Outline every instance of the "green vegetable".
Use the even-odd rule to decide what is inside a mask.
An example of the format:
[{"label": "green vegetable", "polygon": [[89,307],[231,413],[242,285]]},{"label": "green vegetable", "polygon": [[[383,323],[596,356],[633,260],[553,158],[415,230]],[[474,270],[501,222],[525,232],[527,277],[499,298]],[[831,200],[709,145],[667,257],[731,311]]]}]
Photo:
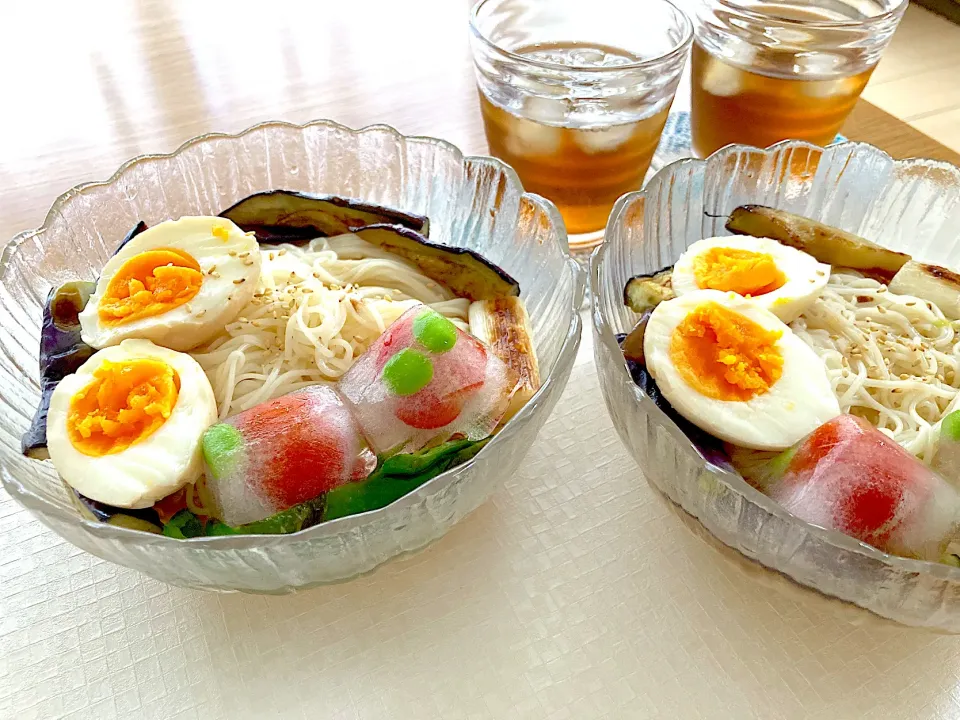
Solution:
[{"label": "green vegetable", "polygon": [[198,517],[187,509],[183,509],[173,516],[170,521],[163,526],[163,535],[179,539],[185,539],[199,537],[204,534],[204,528]]},{"label": "green vegetable", "polygon": [[940,428],[941,438],[947,440],[954,442],[960,442],[960,409],[950,413],[942,419]]},{"label": "green vegetable", "polygon": [[450,350],[455,346],[457,339],[457,329],[450,320],[433,310],[428,309],[418,315],[413,321],[413,334],[416,340],[431,352],[441,354]]},{"label": "green vegetable", "polygon": [[223,535],[268,534],[289,534],[303,529],[319,522],[324,506],[324,496],[317,499],[302,503],[262,520],[235,527],[230,526],[218,520],[212,520],[207,523],[205,534],[210,536]]},{"label": "green vegetable", "polygon": [[406,348],[395,354],[385,365],[382,372],[383,381],[393,393],[400,396],[408,396],[416,393],[429,384],[433,376],[433,365],[430,359],[422,353]]},{"label": "green vegetable", "polygon": [[327,493],[323,522],[384,507],[407,494],[443,472],[472,458],[488,442],[489,438],[478,442],[466,440],[450,441],[439,446],[410,454],[395,455],[381,460],[377,469],[364,481],[342,485]]},{"label": "green vegetable", "polygon": [[163,534],[178,539],[185,539],[204,536],[247,535],[258,534],[290,534],[320,522],[325,502],[322,497],[299,504],[262,520],[238,526],[231,526],[219,520],[212,518],[204,523],[190,511],[185,509],[177,513],[163,528]]},{"label": "green vegetable", "polygon": [[204,460],[208,466],[214,478],[223,478],[235,471],[238,463],[243,456],[244,448],[244,441],[242,435],[236,427],[227,423],[218,423],[207,429],[202,438],[202,449]]}]

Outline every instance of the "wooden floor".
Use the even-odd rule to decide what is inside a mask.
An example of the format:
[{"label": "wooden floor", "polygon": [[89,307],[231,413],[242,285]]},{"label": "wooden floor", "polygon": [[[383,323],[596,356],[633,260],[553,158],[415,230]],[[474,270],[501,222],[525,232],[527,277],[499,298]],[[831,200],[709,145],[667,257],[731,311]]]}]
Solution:
[{"label": "wooden floor", "polygon": [[862,96],[870,102],[954,150],[960,151],[960,84],[956,72],[960,64],[960,25],[952,24],[944,18],[920,7],[912,5],[907,9],[903,20]]}]

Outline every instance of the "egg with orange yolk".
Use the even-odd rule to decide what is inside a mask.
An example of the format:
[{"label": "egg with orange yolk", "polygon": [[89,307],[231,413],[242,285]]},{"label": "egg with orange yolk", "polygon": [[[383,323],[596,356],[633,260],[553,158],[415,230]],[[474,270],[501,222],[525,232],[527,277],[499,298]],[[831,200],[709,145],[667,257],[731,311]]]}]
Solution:
[{"label": "egg with orange yolk", "polygon": [[144,508],[198,479],[202,471],[201,434],[218,419],[213,388],[199,364],[189,355],[155,345],[147,340],[129,339],[93,354],[75,373],[62,379],[52,394],[47,421],[48,448],[51,460],[65,482],[87,498],[121,508]]},{"label": "egg with orange yolk", "polygon": [[818,261],[809,254],[771,239],[742,236],[708,238],[695,242],[683,253],[674,266],[672,276],[672,287],[676,295],[706,289],[733,292],[752,299],[755,304],[768,310],[787,323],[795,319],[819,296],[829,280],[831,267]]},{"label": "egg with orange yolk", "polygon": [[97,283],[96,290],[79,316],[83,341],[95,348],[111,347],[128,338],[143,338],[176,350],[188,350],[206,343],[222,330],[252,298],[259,278],[261,257],[255,236],[245,233],[230,220],[217,217],[184,217],[178,220],[163,222],[138,234],[107,262]]},{"label": "egg with orange yolk", "polygon": [[697,290],[657,305],[648,319],[644,337],[644,353],[647,367],[666,400],[685,418],[716,437],[741,447],[764,450],[780,450],[789,447],[841,412],[822,360],[774,314],[736,293],[713,290]]}]

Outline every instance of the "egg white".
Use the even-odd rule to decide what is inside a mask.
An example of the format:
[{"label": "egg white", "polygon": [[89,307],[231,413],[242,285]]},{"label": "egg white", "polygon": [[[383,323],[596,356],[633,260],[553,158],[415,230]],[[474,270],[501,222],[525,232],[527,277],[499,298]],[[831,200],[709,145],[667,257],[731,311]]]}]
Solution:
[{"label": "egg white", "polygon": [[[53,391],[47,421],[47,439],[49,454],[58,472],[66,483],[88,498],[122,508],[145,508],[197,479],[202,471],[201,438],[204,431],[217,420],[217,407],[212,387],[200,365],[188,355],[161,347],[147,340],[128,339],[117,345],[96,352],[75,373],[64,378]],[[180,388],[177,401],[168,419],[149,436],[118,453],[95,457],[83,454],[75,448],[68,435],[67,422],[72,398],[92,382],[94,372],[104,361],[121,362],[140,358],[160,360],[171,366],[179,376]]]},{"label": "egg white", "polygon": [[[644,351],[647,367],[665,397],[681,415],[713,436],[742,447],[761,450],[780,450],[791,446],[825,422],[841,413],[822,360],[775,315],[736,293],[711,290],[698,290],[658,305],[649,317],[644,338]],[[711,301],[745,317],[767,330],[782,333],[775,345],[783,360],[782,375],[767,392],[745,401],[726,401],[703,396],[685,381],[671,359],[670,350],[673,333],[679,324],[700,305]]]},{"label": "egg white", "polygon": [[774,239],[742,236],[708,238],[695,242],[683,253],[674,266],[672,276],[672,287],[677,296],[701,290],[694,273],[695,262],[698,256],[714,248],[732,248],[770,255],[786,279],[785,284],[776,290],[751,298],[753,303],[770,311],[787,324],[797,318],[821,293],[828,281],[831,273],[831,266],[821,263],[807,253],[780,243]]},{"label": "egg white", "polygon": [[[185,217],[156,225],[139,234],[107,262],[97,283],[95,292],[79,316],[83,340],[96,349],[115,345],[128,338],[144,338],[175,350],[190,350],[210,340],[228,324],[252,298],[260,275],[261,257],[257,240],[252,234],[246,234],[230,220],[217,217]],[[127,260],[138,254],[158,248],[173,248],[187,252],[197,261],[203,274],[200,290],[190,301],[160,314],[117,325],[104,324],[98,316],[99,304],[111,281]],[[218,226],[229,231],[226,240],[212,234]]]}]

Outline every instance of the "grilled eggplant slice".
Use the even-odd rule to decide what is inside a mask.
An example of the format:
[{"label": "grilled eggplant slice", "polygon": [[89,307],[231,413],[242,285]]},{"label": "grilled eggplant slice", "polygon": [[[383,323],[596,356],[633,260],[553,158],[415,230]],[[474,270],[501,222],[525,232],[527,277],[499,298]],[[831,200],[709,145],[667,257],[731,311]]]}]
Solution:
[{"label": "grilled eggplant slice", "polygon": [[403,226],[387,224],[377,224],[355,231],[358,237],[384,250],[399,256],[414,264],[428,277],[445,286],[457,295],[475,301],[520,295],[520,284],[503,270],[472,250],[431,243],[421,234]]},{"label": "grilled eggplant slice", "polygon": [[652,310],[648,310],[643,313],[641,318],[631,331],[625,337],[621,346],[625,359],[641,365],[645,365],[644,343],[646,329]]},{"label": "grilled eggplant slice", "polygon": [[518,387],[511,400],[502,422],[509,420],[532,398],[541,385],[538,363],[534,348],[528,314],[520,297],[503,297],[473,302],[469,307],[468,316],[471,334],[490,347],[495,355],[516,373],[519,379]]},{"label": "grilled eggplant slice", "polygon": [[653,309],[660,303],[674,298],[675,294],[672,288],[672,266],[671,266],[649,275],[641,275],[635,276],[628,281],[624,289],[624,304],[638,314],[642,314]]},{"label": "grilled eggplant slice", "polygon": [[162,523],[158,514],[152,507],[136,510],[118,508],[95,501],[84,496],[71,489],[74,504],[84,519],[98,521],[120,527],[158,534],[162,533]]},{"label": "grilled eggplant slice", "polygon": [[[694,445],[702,457],[708,462],[719,467],[732,468],[729,458],[721,441],[682,417],[665,398],[643,362],[639,362],[626,358],[627,367],[634,382],[678,427]],[[617,339],[622,348],[626,340],[627,335],[618,335]]]},{"label": "grilled eggplant slice", "polygon": [[82,340],[78,316],[95,290],[95,282],[71,281],[50,292],[44,309],[41,329],[40,364],[41,400],[28,430],[22,439],[22,452],[29,457],[46,460],[49,456],[46,447],[46,424],[50,400],[54,389],[65,376],[74,372],[96,351]]},{"label": "grilled eggplant slice", "polygon": [[883,248],[861,237],[795,214],[759,205],[746,205],[737,208],[731,213],[725,226],[728,231],[738,234],[770,238],[808,253],[819,261],[833,266],[850,268],[880,279],[890,279],[910,259],[909,255]]},{"label": "grilled eggplant slice", "polygon": [[914,296],[936,304],[949,320],[960,320],[960,274],[935,265],[920,263],[912,260],[904,264],[889,283],[889,290],[899,294]]},{"label": "grilled eggplant slice", "polygon": [[385,224],[396,224],[427,236],[429,232],[428,218],[393,209],[332,195],[315,195],[283,190],[275,190],[251,195],[223,211],[220,216],[231,220],[246,232],[254,231],[260,243],[271,244],[287,242],[295,243],[323,236],[334,236],[372,225]]}]

